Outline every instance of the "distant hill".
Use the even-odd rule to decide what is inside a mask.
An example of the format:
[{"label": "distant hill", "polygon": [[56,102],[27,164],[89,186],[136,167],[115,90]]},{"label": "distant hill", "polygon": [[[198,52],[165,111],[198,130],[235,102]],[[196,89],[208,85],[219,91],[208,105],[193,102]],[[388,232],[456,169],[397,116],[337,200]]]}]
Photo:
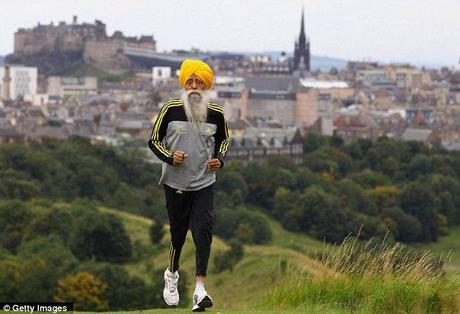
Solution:
[{"label": "distant hill", "polygon": [[4,57],[2,56],[0,56],[0,65],[3,65],[4,63]]}]

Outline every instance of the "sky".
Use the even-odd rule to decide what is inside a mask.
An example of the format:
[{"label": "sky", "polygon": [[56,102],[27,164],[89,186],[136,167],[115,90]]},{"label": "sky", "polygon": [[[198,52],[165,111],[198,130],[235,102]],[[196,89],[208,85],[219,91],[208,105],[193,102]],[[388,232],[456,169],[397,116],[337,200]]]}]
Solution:
[{"label": "sky", "polygon": [[79,22],[93,23],[96,18],[106,23],[109,36],[117,29],[130,36],[153,35],[157,42],[157,50],[188,49],[194,47],[204,50],[241,52],[252,51],[293,51],[294,41],[299,34],[301,11],[304,5],[306,32],[311,41],[311,53],[318,56],[326,56],[350,60],[390,62],[408,62],[416,64],[433,64],[452,66],[460,61],[460,0],[276,0],[162,0],[0,0],[0,56],[13,52],[14,32],[19,28],[30,28],[36,25],[62,21],[71,23],[73,15],[77,15]]}]

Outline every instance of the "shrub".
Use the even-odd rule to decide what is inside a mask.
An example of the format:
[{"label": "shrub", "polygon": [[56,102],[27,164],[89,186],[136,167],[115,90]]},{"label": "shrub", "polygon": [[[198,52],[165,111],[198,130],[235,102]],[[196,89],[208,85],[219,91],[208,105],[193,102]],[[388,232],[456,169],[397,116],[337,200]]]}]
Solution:
[{"label": "shrub", "polygon": [[78,219],[75,224],[75,229],[70,242],[71,249],[74,255],[81,260],[91,259],[93,258],[98,261],[107,261],[117,263],[123,263],[131,256],[132,252],[131,242],[120,219],[112,214],[87,213]]},{"label": "shrub", "polygon": [[158,221],[155,221],[150,225],[149,230],[149,236],[152,244],[155,245],[160,243],[162,239],[166,232],[162,223]]},{"label": "shrub", "polygon": [[214,268],[216,273],[219,273],[223,271],[228,269],[231,273],[235,264],[242,259],[244,255],[243,246],[239,241],[235,240],[229,240],[230,249],[226,251],[217,253],[214,259]]}]

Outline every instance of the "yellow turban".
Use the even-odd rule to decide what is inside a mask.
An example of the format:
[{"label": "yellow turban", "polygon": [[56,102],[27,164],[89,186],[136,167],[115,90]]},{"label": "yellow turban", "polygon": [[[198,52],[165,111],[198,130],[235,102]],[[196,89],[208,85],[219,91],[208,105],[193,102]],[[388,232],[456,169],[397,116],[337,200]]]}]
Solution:
[{"label": "yellow turban", "polygon": [[198,60],[192,60],[188,59],[183,61],[180,69],[179,78],[180,85],[183,87],[188,79],[194,74],[203,81],[207,89],[212,88],[214,79],[214,74],[212,70],[209,65],[202,61]]}]

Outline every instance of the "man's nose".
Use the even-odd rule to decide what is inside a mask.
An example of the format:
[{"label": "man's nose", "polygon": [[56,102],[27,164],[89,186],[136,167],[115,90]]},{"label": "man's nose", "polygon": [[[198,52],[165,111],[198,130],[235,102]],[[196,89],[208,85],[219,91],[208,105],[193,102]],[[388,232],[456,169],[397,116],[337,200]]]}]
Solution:
[{"label": "man's nose", "polygon": [[191,88],[193,89],[197,89],[198,88],[198,84],[196,80],[194,80],[193,79]]}]

